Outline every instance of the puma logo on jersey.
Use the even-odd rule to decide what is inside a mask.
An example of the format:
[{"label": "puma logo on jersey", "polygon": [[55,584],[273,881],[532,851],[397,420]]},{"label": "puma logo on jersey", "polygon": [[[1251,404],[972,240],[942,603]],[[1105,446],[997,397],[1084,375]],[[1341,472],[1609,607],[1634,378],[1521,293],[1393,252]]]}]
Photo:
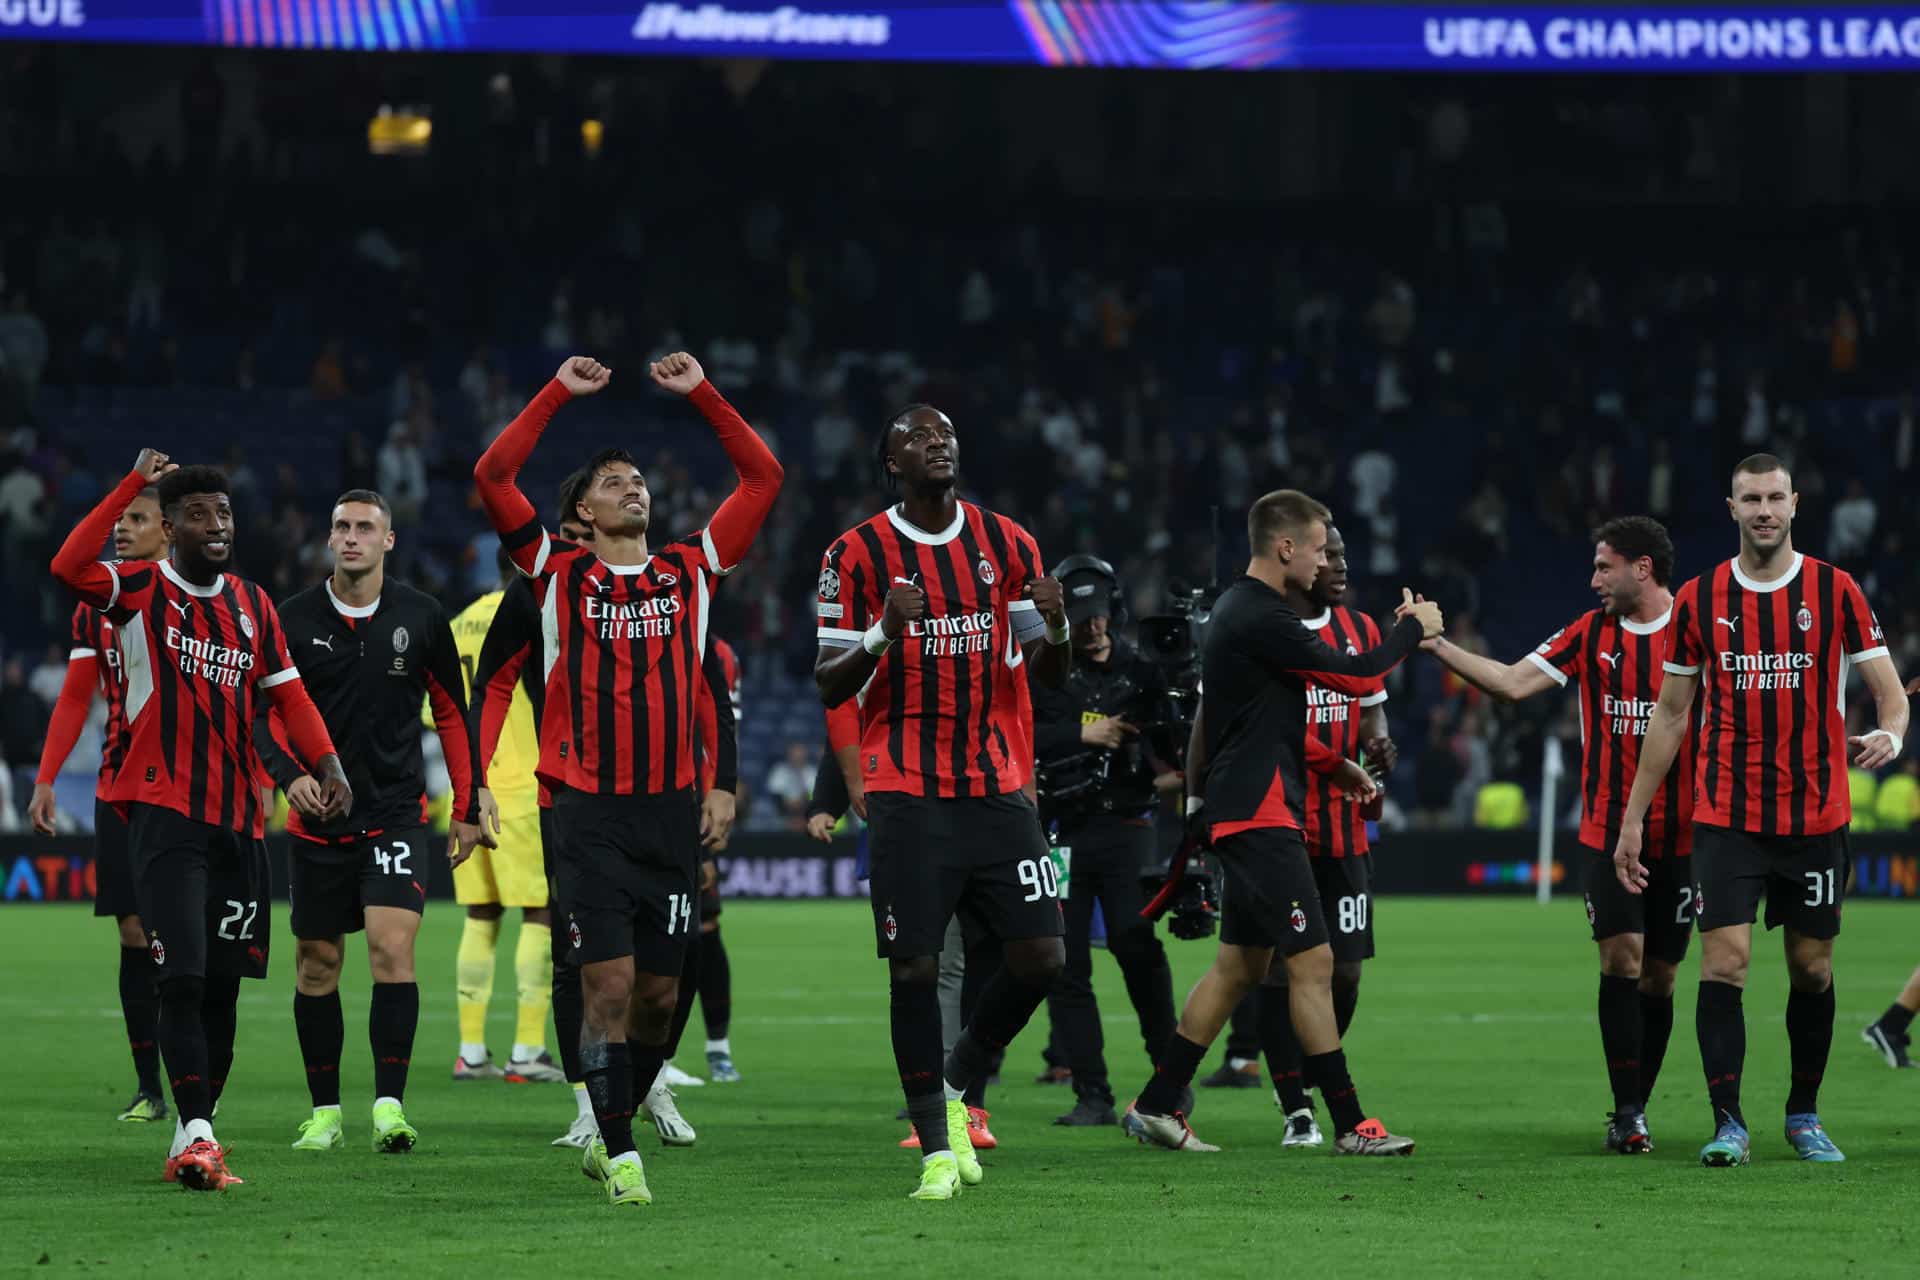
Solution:
[{"label": "puma logo on jersey", "polygon": [[1720,617],[1716,617],[1715,621],[1717,625],[1725,626],[1731,629],[1737,629],[1738,618],[1736,614],[1733,618]]},{"label": "puma logo on jersey", "polygon": [[178,601],[170,600],[169,603],[174,608],[184,617],[188,615],[188,607],[183,603]]},{"label": "puma logo on jersey", "polygon": [[331,654],[333,651],[333,637],[320,637],[316,636],[311,638],[312,645],[323,647]]},{"label": "puma logo on jersey", "polygon": [[1597,655],[1601,661],[1606,663],[1610,666],[1617,665],[1619,658],[1619,654],[1604,653]]}]

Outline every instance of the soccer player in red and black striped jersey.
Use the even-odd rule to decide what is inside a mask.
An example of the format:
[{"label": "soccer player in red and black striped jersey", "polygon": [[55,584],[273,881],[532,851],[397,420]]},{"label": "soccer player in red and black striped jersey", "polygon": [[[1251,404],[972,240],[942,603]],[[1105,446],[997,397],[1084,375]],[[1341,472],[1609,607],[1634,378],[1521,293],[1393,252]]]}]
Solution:
[{"label": "soccer player in red and black striped jersey", "polygon": [[[144,449],[133,470],[74,529],[52,561],[53,575],[114,624],[125,673],[129,746],[108,798],[127,813],[136,902],[158,973],[161,1052],[172,1083],[181,1149],[168,1159],[168,1177],[193,1190],[219,1190],[235,1182],[211,1128],[212,1103],[230,1064],[240,977],[264,978],[270,937],[270,897],[264,846],[257,836],[265,807],[251,740],[256,699],[263,692],[274,701],[304,757],[315,762],[323,805],[329,813],[345,813],[352,794],[320,715],[298,680],[275,609],[263,590],[222,569],[231,559],[235,528],[224,475],[211,467],[176,468],[164,454]],[[93,559],[111,526],[145,487],[155,481],[172,555],[158,563],[120,566]]]},{"label": "soccer player in red and black striped jersey", "polygon": [[1583,747],[1581,844],[1591,851],[1585,878],[1586,909],[1601,964],[1598,1010],[1603,1056],[1615,1101],[1605,1145],[1624,1155],[1653,1150],[1644,1112],[1670,1041],[1676,973],[1688,947],[1695,912],[1691,817],[1696,740],[1690,726],[1653,796],[1644,851],[1650,874],[1644,894],[1628,894],[1617,879],[1611,857],[1650,716],[1666,677],[1664,665],[1675,637],[1671,577],[1675,551],[1664,527],[1646,516],[1614,518],[1596,530],[1591,587],[1602,601],[1517,662],[1505,666],[1441,640],[1426,646],[1451,670],[1492,696],[1513,702],[1577,682]]},{"label": "soccer player in red and black striped jersey", "polygon": [[[952,422],[936,408],[921,403],[896,413],[877,443],[879,468],[903,501],[841,535],[827,550],[819,580],[817,686],[829,709],[859,698],[861,734],[856,763],[870,822],[871,898],[880,957],[889,960],[894,1055],[924,1160],[915,1199],[948,1200],[983,1177],[969,1138],[964,1092],[1031,1017],[1062,968],[1061,917],[1053,869],[1033,803],[1022,790],[1032,771],[1031,753],[1010,739],[1007,723],[1018,716],[1016,674],[1006,661],[1011,632],[1026,654],[1032,679],[1057,685],[1071,664],[1060,583],[1045,575],[1036,542],[1018,523],[958,497],[959,442]],[[978,998],[977,1009],[943,1066],[937,961],[954,911],[964,911],[1004,943],[1005,963]]]},{"label": "soccer player in red and black striped jersey", "polygon": [[[1787,1140],[1801,1159],[1834,1163],[1844,1158],[1819,1122],[1816,1099],[1831,1045],[1835,1009],[1831,961],[1848,874],[1849,762],[1870,771],[1898,757],[1908,725],[1907,700],[1878,623],[1851,575],[1794,550],[1790,531],[1798,500],[1787,467],[1773,455],[1758,453],[1737,464],[1727,506],[1740,532],[1740,554],[1683,585],[1675,597],[1665,679],[1638,759],[1613,861],[1626,890],[1643,894],[1652,883],[1643,828],[1690,730],[1696,694],[1702,703],[1692,816],[1694,900],[1703,945],[1696,1026],[1717,1131],[1700,1156],[1710,1167],[1746,1164],[1751,1143],[1739,1100],[1746,1039],[1742,1001],[1757,905],[1764,894],[1768,929],[1783,925],[1790,989],[1786,1013],[1792,1075],[1785,1108]],[[1847,736],[1844,709],[1848,677],[1857,668],[1875,701],[1879,728],[1857,738]]]},{"label": "soccer player in red and black striped jersey", "polygon": [[650,366],[655,384],[689,399],[707,421],[738,472],[739,484],[697,536],[649,546],[651,496],[640,470],[623,450],[603,450],[592,459],[577,512],[596,528],[592,548],[554,541],[514,481],[554,413],[572,398],[603,391],[613,372],[590,358],[572,357],[477,462],[475,473],[483,503],[511,558],[531,580],[541,606],[546,674],[538,775],[552,793],[560,843],[557,870],[570,941],[581,963],[585,1004],[581,1060],[605,1146],[588,1147],[586,1168],[604,1179],[612,1204],[643,1204],[651,1198],[630,1132],[637,1088],[649,1088],[664,1061],[696,910],[701,828],[721,820],[718,797],[696,800],[695,694],[707,645],[708,610],[714,579],[731,571],[745,555],[779,492],[783,472],[771,452],[686,353],[675,353]]},{"label": "soccer player in red and black striped jersey", "polygon": [[[136,1093],[118,1117],[124,1121],[156,1121],[166,1118],[168,1109],[160,1073],[158,1034],[159,1010],[154,968],[135,901],[125,820],[107,799],[130,740],[125,715],[126,675],[111,621],[84,602],[76,606],[70,625],[71,644],[67,673],[51,716],[27,815],[36,831],[46,835],[56,834],[53,784],[84,728],[96,690],[107,707],[95,793],[94,816],[96,888],[93,915],[116,919],[120,943],[119,994],[138,1081]],[[163,558],[169,550],[156,494],[142,489],[113,524],[112,539],[117,568]]]},{"label": "soccer player in red and black striped jersey", "polygon": [[1287,596],[1310,587],[1325,568],[1329,510],[1303,492],[1282,489],[1257,499],[1247,515],[1251,555],[1246,572],[1222,593],[1210,614],[1203,643],[1201,701],[1187,752],[1187,809],[1225,874],[1220,944],[1210,968],[1191,992],[1151,1078],[1123,1119],[1124,1132],[1140,1141],[1177,1150],[1216,1151],[1190,1130],[1180,1102],[1198,1064],[1236,1006],[1283,955],[1294,1027],[1301,1044],[1306,1081],[1319,1088],[1335,1123],[1335,1154],[1370,1156],[1411,1154],[1413,1140],[1391,1134],[1361,1110],[1341,1045],[1331,987],[1334,960],[1319,889],[1303,839],[1307,771],[1330,773],[1337,787],[1370,800],[1379,788],[1365,770],[1307,734],[1315,684],[1364,697],[1427,636],[1439,635],[1443,621],[1438,607],[1404,592],[1395,627],[1379,647],[1355,655],[1329,645],[1305,626]]},{"label": "soccer player in red and black striped jersey", "polygon": [[[1363,962],[1374,955],[1371,884],[1372,864],[1365,808],[1318,771],[1308,771],[1303,807],[1304,839],[1327,920],[1334,962],[1331,984],[1337,1032],[1344,1040],[1356,1010]],[[1389,772],[1398,754],[1388,732],[1385,709],[1388,695],[1382,682],[1364,690],[1324,683],[1308,676],[1308,737],[1342,760],[1364,757],[1377,779]],[[1293,1026],[1283,964],[1276,964],[1257,995],[1260,1038],[1286,1125],[1283,1146],[1314,1146],[1322,1141],[1303,1078],[1303,1052]],[[1326,537],[1326,563],[1309,588],[1290,587],[1286,597],[1306,628],[1331,646],[1351,656],[1380,647],[1383,638],[1375,620],[1346,606],[1348,571],[1345,544],[1337,528],[1329,526]]]},{"label": "soccer player in red and black striped jersey", "polygon": [[339,989],[345,935],[365,930],[371,987],[368,1028],[373,1065],[372,1129],[376,1151],[409,1152],[419,1139],[402,1106],[420,1014],[414,955],[431,873],[432,840],[425,816],[425,769],[419,730],[422,701],[430,706],[453,790],[449,862],[458,868],[477,846],[495,847],[482,812],[499,823],[467,722],[467,704],[460,658],[447,614],[435,598],[387,574],[386,560],[395,543],[391,506],[381,494],[358,488],[339,495],[331,512],[327,544],[334,566],[326,580],[281,602],[280,614],[292,655],[347,765],[357,801],[351,818],[327,818],[301,762],[276,740],[263,715],[255,736],[258,755],[289,800],[289,913],[298,951],[294,1019],[312,1105],[293,1148],[317,1153],[344,1145],[340,1081],[345,1029]]}]

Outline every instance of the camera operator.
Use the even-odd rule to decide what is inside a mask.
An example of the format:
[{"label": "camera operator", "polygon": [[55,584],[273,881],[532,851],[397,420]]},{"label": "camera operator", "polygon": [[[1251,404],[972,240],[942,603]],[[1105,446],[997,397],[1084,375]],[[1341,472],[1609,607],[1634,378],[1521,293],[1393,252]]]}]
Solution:
[{"label": "camera operator", "polygon": [[1120,633],[1125,620],[1124,591],[1111,565],[1093,556],[1077,555],[1056,566],[1054,575],[1062,582],[1075,650],[1073,670],[1061,688],[1032,685],[1042,818],[1056,828],[1058,844],[1071,850],[1064,901],[1067,965],[1054,990],[1053,1013],[1065,1044],[1077,1105],[1054,1123],[1072,1126],[1117,1124],[1103,1050],[1103,1035],[1092,987],[1091,919],[1096,900],[1103,906],[1111,955],[1118,961],[1150,1061],[1156,1057],[1175,1027],[1171,971],[1161,942],[1140,915],[1144,902],[1142,872],[1155,858],[1153,817],[1162,791],[1178,791],[1182,776],[1156,759],[1141,729],[1166,688],[1159,670]]}]

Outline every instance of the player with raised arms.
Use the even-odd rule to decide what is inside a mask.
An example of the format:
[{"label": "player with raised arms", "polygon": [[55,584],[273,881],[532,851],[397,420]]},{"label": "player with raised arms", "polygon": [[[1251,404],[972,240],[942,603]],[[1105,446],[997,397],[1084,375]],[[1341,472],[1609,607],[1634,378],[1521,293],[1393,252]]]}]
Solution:
[{"label": "player with raised arms", "polygon": [[655,385],[689,399],[707,421],[737,471],[738,483],[703,530],[685,539],[649,545],[652,493],[630,453],[605,448],[590,459],[576,512],[596,530],[591,548],[555,541],[514,481],[555,412],[573,398],[604,391],[613,371],[590,357],[571,357],[477,462],[474,473],[488,516],[520,571],[532,579],[541,608],[546,691],[541,720],[539,777],[552,793],[559,844],[556,869],[569,942],[581,965],[584,1007],[580,1057],[601,1138],[585,1152],[583,1170],[603,1183],[612,1205],[646,1205],[653,1199],[631,1133],[636,1100],[654,1086],[673,1032],[680,978],[696,928],[701,836],[732,816],[731,797],[696,800],[695,694],[705,656],[711,586],[745,557],[780,488],[783,470],[761,439],[706,378],[697,360],[681,351],[650,365]]}]

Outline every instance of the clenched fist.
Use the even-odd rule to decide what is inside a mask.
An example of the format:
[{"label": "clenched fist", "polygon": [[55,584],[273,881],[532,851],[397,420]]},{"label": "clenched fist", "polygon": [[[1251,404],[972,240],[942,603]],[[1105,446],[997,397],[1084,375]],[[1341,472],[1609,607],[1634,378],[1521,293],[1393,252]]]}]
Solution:
[{"label": "clenched fist", "polygon": [[605,388],[610,381],[612,370],[591,357],[575,356],[565,360],[554,377],[576,398],[594,394]]},{"label": "clenched fist", "polygon": [[1026,592],[1045,621],[1055,629],[1064,628],[1067,624],[1064,603],[1064,591],[1058,579],[1047,575],[1030,581]]},{"label": "clenched fist", "polygon": [[906,579],[896,578],[887,595],[882,620],[882,629],[890,639],[898,639],[912,622],[918,621],[926,616],[927,605],[925,592],[917,583]]},{"label": "clenched fist", "polygon": [[675,352],[650,365],[649,372],[656,384],[665,389],[684,396],[689,394],[705,380],[704,372],[698,361],[687,352]]},{"label": "clenched fist", "polygon": [[171,461],[168,455],[152,448],[143,448],[137,458],[134,470],[141,474],[150,485],[163,476],[178,469],[177,465]]}]

